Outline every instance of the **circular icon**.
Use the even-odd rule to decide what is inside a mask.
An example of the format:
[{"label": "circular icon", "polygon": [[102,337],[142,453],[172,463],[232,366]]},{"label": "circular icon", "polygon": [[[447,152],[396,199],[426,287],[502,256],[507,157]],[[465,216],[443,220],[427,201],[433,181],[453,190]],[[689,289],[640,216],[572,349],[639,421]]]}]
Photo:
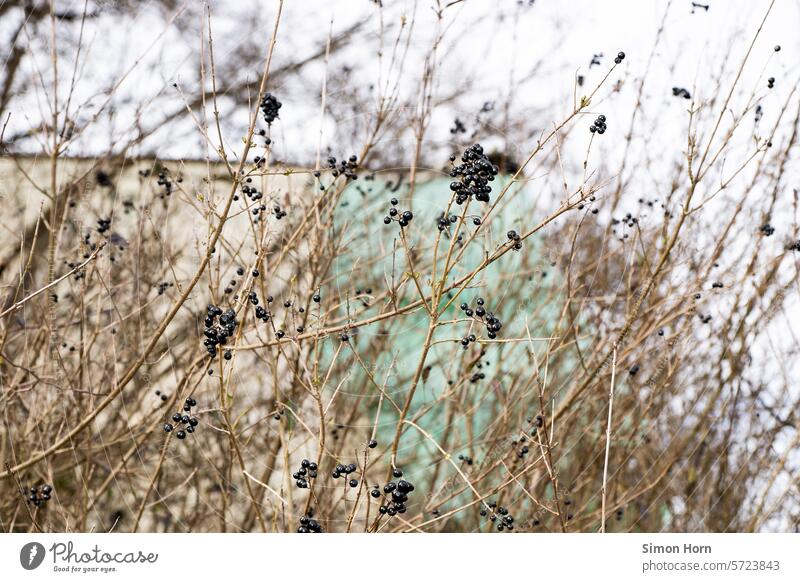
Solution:
[{"label": "circular icon", "polygon": [[33,570],[40,566],[44,559],[45,555],[45,549],[43,545],[37,542],[29,542],[23,546],[20,552],[20,562],[23,568],[27,570]]}]

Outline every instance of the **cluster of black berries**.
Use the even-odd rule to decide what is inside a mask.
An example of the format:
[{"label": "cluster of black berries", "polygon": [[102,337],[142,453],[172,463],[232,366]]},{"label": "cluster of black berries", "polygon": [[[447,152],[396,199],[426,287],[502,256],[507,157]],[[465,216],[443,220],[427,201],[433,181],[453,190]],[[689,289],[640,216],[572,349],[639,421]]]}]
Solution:
[{"label": "cluster of black berries", "polygon": [[317,477],[317,463],[310,461],[307,459],[302,459],[301,466],[292,476],[296,481],[297,487],[304,489],[309,487],[308,479],[312,479]]},{"label": "cluster of black berries", "polygon": [[699,313],[698,316],[701,322],[705,324],[709,323],[711,321],[712,317],[711,315],[704,315]]},{"label": "cluster of black berries", "polygon": [[474,461],[473,460],[470,456],[459,454],[458,456],[458,460],[463,462],[470,466],[472,466]]},{"label": "cluster of black berries", "polygon": [[105,219],[102,218],[97,220],[98,227],[97,230],[98,233],[102,234],[106,232],[110,229],[111,222],[111,218]]},{"label": "cluster of black berries", "polygon": [[267,131],[262,128],[256,133],[260,136],[263,137],[265,141],[265,145],[268,146],[272,143],[270,138],[266,136]]},{"label": "cluster of black berries", "polygon": [[113,186],[113,181],[112,183],[111,177],[108,173],[101,169],[96,172],[96,182],[99,186],[108,188]]},{"label": "cluster of black berries", "polygon": [[[166,196],[170,196],[174,188],[174,184],[169,174],[166,170],[161,170],[158,175],[157,185],[163,186],[164,190],[160,196],[162,199]],[[182,182],[182,178],[178,177],[177,182]]]},{"label": "cluster of black berries", "polygon": [[719,282],[713,282],[712,284],[712,288],[722,288],[724,287],[723,283]]},{"label": "cluster of black berries", "polygon": [[[465,302],[460,305],[461,310],[469,317],[474,317],[486,324],[488,339],[495,339],[503,324],[493,313],[487,312],[484,306],[485,300],[480,297],[476,299],[476,307],[473,309]],[[472,336],[468,336],[462,340],[462,344],[465,348],[475,339],[469,340]]]},{"label": "cluster of black berries", "polygon": [[625,57],[626,56],[624,52],[620,51],[617,55],[614,60],[615,64],[620,64]]},{"label": "cluster of black berries", "polygon": [[[252,177],[247,177],[244,183],[241,187],[241,192],[249,199],[254,202],[255,202],[263,198],[263,194],[256,188],[250,184],[252,181]],[[237,200],[240,198],[236,195],[233,200]]]},{"label": "cluster of black berries", "polygon": [[269,125],[279,116],[279,111],[283,104],[271,93],[265,93],[260,102],[260,107],[266,123]]},{"label": "cluster of black berries", "polygon": [[281,206],[280,205],[276,203],[273,207],[273,213],[276,219],[279,220],[287,215],[286,211],[282,210]]},{"label": "cluster of black berries", "polygon": [[[255,316],[256,318],[265,322],[269,321],[271,317],[271,313],[266,309],[259,305],[259,301],[256,292],[251,291],[248,296],[250,303],[255,306]],[[267,297],[267,302],[270,303],[275,299],[271,295]]]},{"label": "cluster of black berries", "polygon": [[232,337],[238,324],[235,311],[231,308],[224,312],[220,307],[210,304],[207,309],[204,334],[206,338],[203,343],[212,359],[217,356],[217,345],[226,345],[228,337]]},{"label": "cluster of black berries", "polygon": [[787,250],[792,251],[800,251],[800,239],[799,239],[787,245]]},{"label": "cluster of black berries", "polygon": [[489,520],[493,523],[496,523],[499,518],[499,523],[497,523],[497,530],[500,531],[509,530],[509,531],[514,529],[514,518],[505,507],[498,507],[496,502],[490,502],[488,505],[488,509],[485,507],[480,510],[480,515],[483,517],[489,516]]},{"label": "cluster of black berries", "polygon": [[357,178],[356,170],[358,167],[358,159],[356,155],[351,155],[348,160],[342,160],[337,164],[337,159],[332,156],[327,159],[328,164],[328,168],[332,170],[331,175],[337,178],[340,174],[349,180],[356,180]]},{"label": "cluster of black berries", "polygon": [[[350,464],[346,465],[342,464],[337,464],[333,470],[331,474],[334,479],[337,479],[342,476],[346,476],[353,473],[357,470],[357,466],[354,464]],[[358,487],[358,479],[352,478],[348,480],[348,485],[353,488]]]},{"label": "cluster of black berries", "polygon": [[[172,421],[179,425],[184,425],[184,428],[179,429],[176,433],[176,437],[181,440],[185,439],[186,435],[194,432],[199,423],[198,419],[190,415],[192,408],[196,406],[196,400],[189,396],[185,401],[183,408],[183,413],[177,412],[172,415]],[[174,428],[173,424],[168,422],[163,425],[164,432],[168,433],[172,432]]]},{"label": "cluster of black berries", "polygon": [[[401,478],[403,475],[402,469],[396,468],[393,471],[393,477],[399,480],[387,483],[383,488],[384,502],[379,508],[379,514],[393,516],[399,514],[405,513],[407,509],[408,494],[415,489],[413,484]],[[376,484],[369,494],[376,499],[382,496],[380,488]]]},{"label": "cluster of black berries", "polygon": [[483,372],[475,372],[471,375],[470,380],[471,383],[476,383],[480,380],[485,379],[485,373]]},{"label": "cluster of black berries", "polygon": [[775,78],[773,77],[769,77],[767,81],[767,85],[769,89],[770,89],[774,88]]},{"label": "cluster of black berries", "polygon": [[[75,272],[73,276],[77,280],[81,279],[85,277],[85,269],[80,269]],[[63,261],[70,270],[74,269],[78,267],[80,263],[71,261]]]},{"label": "cluster of black berries", "polygon": [[521,238],[519,234],[514,230],[509,230],[507,233],[507,237],[513,244],[513,250],[520,250],[522,247]]},{"label": "cluster of black berries", "polygon": [[308,516],[302,516],[299,520],[300,525],[297,530],[297,533],[323,533],[320,524],[315,520],[311,516],[312,512],[310,510]]},{"label": "cluster of black berries", "polygon": [[[455,202],[460,205],[473,197],[478,201],[489,203],[490,199],[491,187],[488,183],[493,181],[499,170],[484,153],[481,144],[474,144],[465,149],[461,157],[461,164],[454,165],[450,172],[450,176],[458,179],[450,183],[450,188],[455,194]],[[455,161],[456,157],[454,155],[450,157],[451,162]]]},{"label": "cluster of black berries", "polygon": [[607,128],[605,115],[600,114],[588,130],[592,133],[604,134]]},{"label": "cluster of black berries", "polygon": [[631,213],[626,213],[626,215],[623,220],[622,222],[627,226],[632,228],[632,227],[638,223],[638,219],[637,217],[633,217]]},{"label": "cluster of black berries", "polygon": [[27,497],[27,501],[37,507],[38,507],[50,500],[52,491],[52,488],[49,484],[37,487],[31,487]]},{"label": "cluster of black berries", "polygon": [[530,431],[531,435],[535,435],[538,429],[544,427],[544,419],[541,414],[534,417],[530,416],[526,419],[528,423],[533,425],[533,427]]},{"label": "cluster of black berries", "polygon": [[454,135],[460,133],[466,133],[466,127],[462,121],[457,116],[454,120],[454,126],[450,129],[450,133]]},{"label": "cluster of black berries", "polygon": [[[475,366],[479,369],[471,375],[470,380],[471,383],[476,383],[481,380],[485,379],[486,376],[484,372],[481,371],[484,366],[488,367],[490,363],[488,360],[483,361],[479,361]],[[481,356],[485,356],[485,350],[481,351]]]},{"label": "cluster of black berries", "polygon": [[155,395],[159,397],[164,402],[168,400],[168,395],[164,393],[161,392],[161,390],[155,390]]},{"label": "cluster of black berries", "polygon": [[369,299],[373,292],[373,288],[368,288],[364,290],[356,287],[354,294],[354,299],[358,299],[364,307],[370,307]]},{"label": "cluster of black berries", "polygon": [[[449,227],[449,225],[457,223],[458,218],[456,214],[450,214],[449,216],[445,216],[444,212],[441,212],[437,220],[437,227],[439,231],[443,231]],[[477,223],[480,224],[480,222]]]},{"label": "cluster of black berries", "polygon": [[409,209],[401,212],[396,208],[398,202],[397,198],[392,198],[390,201],[391,206],[388,215],[384,217],[383,222],[388,225],[395,219],[401,227],[406,227],[413,219],[413,214]]},{"label": "cluster of black berries", "polygon": [[678,97],[682,97],[685,99],[690,99],[691,95],[689,91],[684,88],[677,87],[673,87],[672,92],[673,96]]},{"label": "cluster of black berries", "polygon": [[768,237],[775,233],[775,229],[768,222],[760,227],[760,232],[766,236]]},{"label": "cluster of black berries", "polygon": [[166,290],[170,287],[174,286],[175,285],[171,282],[160,282],[158,286],[158,295],[163,295]]}]

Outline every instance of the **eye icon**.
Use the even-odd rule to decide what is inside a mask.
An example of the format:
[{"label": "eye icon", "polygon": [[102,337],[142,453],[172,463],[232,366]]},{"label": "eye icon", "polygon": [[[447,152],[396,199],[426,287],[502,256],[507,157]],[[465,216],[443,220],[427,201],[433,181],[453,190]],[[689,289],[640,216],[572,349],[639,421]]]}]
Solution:
[{"label": "eye icon", "polygon": [[20,552],[20,562],[23,568],[27,570],[33,570],[40,566],[44,559],[45,555],[45,549],[43,545],[37,542],[30,542],[23,546]]}]

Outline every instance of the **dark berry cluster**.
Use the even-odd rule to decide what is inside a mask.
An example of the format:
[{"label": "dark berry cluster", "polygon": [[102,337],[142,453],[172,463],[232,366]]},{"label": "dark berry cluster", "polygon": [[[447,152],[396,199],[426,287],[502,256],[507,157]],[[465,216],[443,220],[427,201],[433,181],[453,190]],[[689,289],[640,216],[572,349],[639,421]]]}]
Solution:
[{"label": "dark berry cluster", "polygon": [[484,372],[482,372],[478,371],[473,373],[470,378],[470,382],[472,383],[476,383],[483,379],[485,379],[486,376]]},{"label": "dark berry cluster", "polygon": [[[455,224],[458,219],[457,215],[451,213],[449,216],[445,216],[444,212],[442,212],[437,219],[437,227],[439,231],[443,231],[448,228],[451,224]],[[480,222],[477,223],[480,224]]]},{"label": "dark berry cluster", "polygon": [[[349,474],[353,473],[357,470],[357,466],[354,464],[350,464],[346,465],[342,464],[337,464],[331,473],[333,478],[337,479],[342,476],[346,478]],[[349,486],[354,488],[358,486],[358,482],[355,478],[351,478],[348,482]]]},{"label": "dark berry cluster", "polygon": [[217,345],[226,345],[228,337],[232,337],[238,324],[235,311],[231,308],[224,312],[220,307],[210,304],[207,309],[204,334],[206,338],[203,343],[212,359],[217,356]]},{"label": "dark berry cluster", "polygon": [[273,213],[276,219],[279,220],[287,215],[286,211],[284,211],[278,203],[275,203],[273,207]]},{"label": "dark berry cluster", "polygon": [[[259,300],[255,291],[251,291],[248,296],[250,303],[255,306],[255,316],[256,318],[265,322],[269,321],[271,317],[270,311],[259,305]],[[267,297],[267,302],[270,303],[275,299],[271,295]]]},{"label": "dark berry cluster", "polygon": [[158,284],[158,295],[163,295],[168,288],[173,286],[175,285],[171,282],[162,282]]},{"label": "dark berry cluster", "polygon": [[614,60],[615,64],[619,64],[624,60],[625,56],[626,56],[624,52],[620,51],[617,55]]},{"label": "dark berry cluster", "polygon": [[[80,269],[74,272],[73,278],[77,280],[81,279],[85,277],[85,269]],[[63,261],[70,270],[75,269],[79,266],[80,262],[70,261]]]},{"label": "dark berry cluster", "polygon": [[271,93],[265,93],[262,98],[260,103],[260,107],[266,123],[269,125],[279,116],[279,111],[283,104]]},{"label": "dark berry cluster", "polygon": [[[175,412],[172,416],[172,420],[177,426],[184,425],[176,433],[176,437],[181,440],[185,439],[186,435],[194,432],[199,423],[198,419],[190,415],[193,407],[197,404],[195,398],[189,397],[184,401],[183,412]],[[163,425],[164,432],[168,433],[172,432],[174,428],[173,424],[168,422]]]},{"label": "dark berry cluster", "polygon": [[[174,183],[169,173],[166,169],[159,170],[157,184],[158,185],[163,187],[163,192],[159,195],[162,199],[166,196],[170,196],[174,189]],[[182,178],[178,177],[176,181],[178,182],[182,182]]]},{"label": "dark berry cluster", "polygon": [[110,229],[111,222],[111,218],[105,219],[102,218],[97,220],[98,227],[97,230],[98,233],[102,234],[106,232]]},{"label": "dark berry cluster", "polygon": [[787,245],[787,250],[792,251],[800,251],[800,239],[799,239]]},{"label": "dark berry cluster", "polygon": [[713,282],[712,284],[712,288],[722,288],[724,287],[723,283],[719,282]]},{"label": "dark berry cluster", "polygon": [[769,77],[767,81],[767,85],[769,89],[770,89],[774,88],[775,78],[773,77]]},{"label": "dark berry cluster", "polygon": [[302,459],[301,466],[292,476],[295,480],[297,487],[304,489],[309,487],[308,479],[313,479],[317,477],[317,463],[310,461],[307,459]]},{"label": "dark berry cluster", "polygon": [[303,516],[298,520],[300,524],[297,530],[297,533],[323,533],[320,525],[317,521],[312,518],[312,511],[309,511],[309,515]]},{"label": "dark berry cluster", "polygon": [[50,500],[52,491],[52,488],[49,484],[37,487],[31,487],[27,496],[27,501],[37,507],[38,507]]},{"label": "dark berry cluster", "polygon": [[473,460],[470,456],[459,454],[458,456],[458,460],[463,462],[467,464],[468,466],[472,466],[474,461]]},{"label": "dark berry cluster", "polygon": [[[484,366],[488,367],[491,363],[487,360],[479,360],[476,365],[477,370],[470,377],[470,383],[476,383],[481,380],[485,379],[486,375],[482,370]],[[482,350],[480,355],[482,358],[485,354],[485,350]]]},{"label": "dark berry cluster", "polygon": [[[629,228],[633,228],[638,222],[638,218],[633,217],[631,213],[627,213],[623,219],[612,219],[612,225],[622,224]],[[629,238],[629,233],[623,233],[623,236],[619,239],[621,240]],[[616,228],[614,232],[616,235]]]},{"label": "dark berry cluster", "polygon": [[269,146],[272,142],[270,138],[268,137],[267,136],[267,131],[262,128],[256,133],[263,138],[264,138],[264,142],[265,146]]},{"label": "dark berry cluster", "polygon": [[[487,331],[487,335],[489,339],[495,339],[503,324],[492,312],[487,312],[484,306],[485,302],[483,298],[480,297],[476,299],[476,305],[474,309],[465,302],[460,305],[460,309],[464,312],[467,317],[472,317],[480,321],[486,325]],[[461,340],[461,344],[466,349],[470,343],[475,342],[475,338],[472,334]]]},{"label": "dark berry cluster", "polygon": [[96,182],[100,187],[104,187],[109,188],[113,186],[113,182],[110,175],[104,170],[101,169],[96,172],[95,179],[96,177]]},{"label": "dark berry cluster", "polygon": [[389,210],[388,215],[384,217],[383,222],[388,225],[395,219],[401,227],[406,227],[413,219],[413,214],[409,209],[401,212],[397,209],[397,205],[399,202],[396,198],[392,198],[390,201],[391,206]]},{"label": "dark berry cluster", "polygon": [[533,425],[533,427],[530,431],[531,435],[536,435],[538,429],[544,427],[544,419],[541,415],[537,415],[535,418],[531,416],[528,417],[527,420],[528,423]]},{"label": "dark berry cluster", "polygon": [[590,133],[604,134],[607,128],[606,121],[606,116],[601,114],[596,119],[589,129]]},{"label": "dark berry cluster", "polygon": [[678,87],[673,87],[672,92],[673,96],[678,97],[682,97],[685,99],[691,99],[691,94],[687,89]]},{"label": "dark berry cluster", "polygon": [[343,159],[337,163],[337,159],[332,156],[327,159],[328,167],[332,171],[331,173],[334,178],[342,175],[348,180],[356,180],[357,176],[356,171],[358,167],[358,159],[356,155],[351,155],[347,161]]},{"label": "dark berry cluster", "polygon": [[488,505],[488,509],[485,507],[480,510],[480,515],[485,518],[488,514],[489,520],[493,523],[497,523],[497,530],[500,531],[509,530],[509,531],[514,529],[514,518],[505,507],[498,507],[496,502],[490,502]]},{"label": "dark berry cluster", "polygon": [[[450,176],[458,179],[450,183],[450,189],[454,192],[456,203],[460,205],[473,197],[478,201],[489,203],[490,199],[491,187],[488,182],[493,181],[499,170],[484,153],[481,144],[475,144],[466,148],[461,157],[461,164],[454,165],[450,172]],[[455,156],[450,157],[451,162],[455,162]]]},{"label": "dark berry cluster", "polygon": [[466,127],[460,118],[456,117],[454,120],[454,126],[450,129],[450,133],[454,135],[460,133],[466,133]]},{"label": "dark berry cluster", "polygon": [[520,235],[514,230],[509,230],[507,233],[507,237],[509,241],[511,241],[514,250],[519,250],[522,248],[522,244]]},{"label": "dark berry cluster", "polygon": [[775,229],[768,222],[760,227],[760,232],[766,236],[768,237],[775,233]]},{"label": "dark berry cluster", "polygon": [[406,480],[402,479],[403,473],[401,469],[395,467],[392,474],[398,481],[391,481],[383,486],[383,494],[377,485],[373,487],[370,493],[372,497],[377,499],[383,495],[384,499],[379,509],[380,514],[392,516],[399,514],[405,513],[407,509],[408,495],[415,489],[414,485]]},{"label": "dark berry cluster", "polygon": [[[247,177],[244,183],[241,187],[241,191],[247,198],[253,202],[257,202],[259,200],[263,198],[263,194],[255,187],[251,185],[252,181],[252,177]],[[234,196],[234,200],[238,200],[238,196]]]}]

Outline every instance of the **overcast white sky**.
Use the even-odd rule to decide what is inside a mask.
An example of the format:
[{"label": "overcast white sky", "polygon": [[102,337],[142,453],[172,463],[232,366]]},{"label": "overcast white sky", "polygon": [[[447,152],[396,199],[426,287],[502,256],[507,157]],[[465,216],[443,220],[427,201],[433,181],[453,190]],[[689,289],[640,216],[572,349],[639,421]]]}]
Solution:
[{"label": "overcast white sky", "polygon": [[[608,136],[622,130],[613,118],[631,107],[638,78],[643,75],[658,27],[669,5],[664,36],[649,73],[646,98],[676,114],[675,124],[680,126],[682,113],[668,93],[672,85],[686,86],[702,99],[717,90],[713,79],[729,55],[728,68],[738,61],[769,3],[765,0],[708,0],[709,10],[693,8],[691,0],[526,1],[465,0],[444,10],[444,36],[438,61],[438,94],[467,81],[471,89],[450,106],[439,109],[433,119],[429,139],[447,141],[454,114],[468,122],[485,101],[504,101],[513,82],[512,112],[535,111],[535,126],[544,127],[560,119],[571,104],[574,74],[584,74],[590,87],[606,72],[612,56],[622,49],[626,54],[620,95],[603,103],[602,110],[610,119]],[[193,31],[201,25],[200,2],[189,2],[183,10],[161,10],[152,2],[141,2],[132,20],[109,15],[86,24],[73,103],[86,105],[72,111],[79,120],[90,117],[105,100],[104,90],[139,61],[120,86],[115,118],[100,124],[72,147],[70,154],[103,152],[112,137],[122,135],[139,103],[153,99],[143,113],[143,124],[158,124],[159,116],[182,106],[182,97],[171,86],[175,81],[189,93],[199,78],[201,41]],[[347,48],[334,56],[328,70],[331,106],[346,100],[348,87],[337,86],[337,71],[344,65],[357,69],[356,83],[362,91],[379,80],[376,58],[381,17],[389,49],[402,17],[413,29],[410,55],[401,81],[402,93],[412,100],[417,91],[425,54],[429,55],[437,29],[433,0],[387,0],[381,12],[371,0],[288,0],[285,7],[274,60],[276,66],[323,47],[332,19],[334,35],[362,17],[372,20]],[[212,0],[216,58],[220,77],[256,77],[258,63],[244,71],[228,71],[230,55],[246,46],[254,55],[262,55],[274,23],[276,1]],[[311,65],[300,79],[292,79],[284,86],[270,86],[285,102],[276,131],[276,153],[284,158],[300,162],[314,154],[319,126],[319,95],[325,69]],[[777,0],[745,74],[744,87],[773,75],[784,89],[798,81],[800,6],[799,0]],[[145,143],[143,148],[170,157],[202,157],[206,149],[186,115],[181,123],[170,125]],[[7,134],[27,129],[47,110],[41,90],[16,103]],[[245,119],[242,111],[233,111],[223,99],[222,112],[232,134],[225,137],[235,144]],[[29,73],[49,76],[49,47],[42,47],[27,64]],[[66,96],[75,53],[69,50],[60,65],[61,93]],[[0,26],[6,34],[18,24],[11,13]],[[601,66],[588,67],[594,53],[604,53]],[[62,40],[76,42],[75,32],[58,31]],[[329,122],[324,140],[326,146],[336,138]],[[768,49],[777,43],[784,49],[776,55]],[[59,2],[80,9],[83,1]],[[527,75],[539,64],[536,74],[528,80]],[[769,103],[765,103],[765,117],[770,113]]]}]

